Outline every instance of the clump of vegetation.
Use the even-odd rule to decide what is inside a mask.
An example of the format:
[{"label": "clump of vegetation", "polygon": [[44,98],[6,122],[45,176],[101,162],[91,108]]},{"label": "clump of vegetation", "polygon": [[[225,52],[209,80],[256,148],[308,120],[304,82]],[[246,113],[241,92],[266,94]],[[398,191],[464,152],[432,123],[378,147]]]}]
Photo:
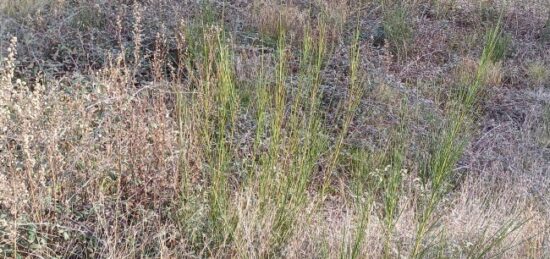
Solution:
[{"label": "clump of vegetation", "polygon": [[[511,38],[509,35],[505,34],[501,31],[497,32],[489,32],[487,36],[488,37],[487,41],[493,40],[490,38],[494,38],[494,45],[490,59],[493,62],[497,62],[503,60],[508,55],[510,50]],[[494,36],[493,33],[498,33]]]},{"label": "clump of vegetation", "polygon": [[539,61],[538,61],[530,63],[527,67],[527,74],[529,78],[534,85],[535,86],[545,86],[550,78],[550,69],[543,63]]},{"label": "clump of vegetation", "polygon": [[539,142],[542,146],[549,147],[550,145],[550,105],[546,104],[543,108],[542,115],[542,119],[541,126],[538,130],[537,129],[539,137],[538,135]]},{"label": "clump of vegetation", "polygon": [[391,50],[400,60],[405,59],[407,55],[410,50],[410,45],[412,40],[413,34],[413,26],[412,21],[409,20],[410,16],[408,13],[409,12],[409,8],[405,6],[397,6],[385,11],[384,18],[383,26],[385,34]]},{"label": "clump of vegetation", "polygon": [[540,37],[543,44],[550,42],[550,16],[549,16],[546,21],[541,32],[541,37]]},{"label": "clump of vegetation", "polygon": [[40,8],[45,6],[50,3],[50,0],[7,0],[0,4],[0,10],[8,16],[10,17],[25,16],[29,15],[33,13]]}]

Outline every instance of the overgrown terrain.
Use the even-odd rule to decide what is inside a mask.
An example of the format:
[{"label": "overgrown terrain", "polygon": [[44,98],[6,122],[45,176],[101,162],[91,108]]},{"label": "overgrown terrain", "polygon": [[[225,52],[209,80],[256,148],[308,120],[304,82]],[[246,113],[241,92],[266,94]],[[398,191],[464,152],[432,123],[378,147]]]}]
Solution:
[{"label": "overgrown terrain", "polygon": [[550,2],[546,0],[406,0],[229,0],[225,1],[127,0],[1,0],[0,11],[0,256],[10,258],[203,258],[550,258]]}]

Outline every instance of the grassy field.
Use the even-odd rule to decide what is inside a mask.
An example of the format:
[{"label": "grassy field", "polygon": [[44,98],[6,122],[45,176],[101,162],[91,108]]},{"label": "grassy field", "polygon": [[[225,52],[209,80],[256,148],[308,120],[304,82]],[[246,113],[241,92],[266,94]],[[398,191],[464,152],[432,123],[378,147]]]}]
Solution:
[{"label": "grassy field", "polygon": [[550,258],[550,0],[458,0],[243,0],[211,1],[142,0],[0,0],[0,258]]}]

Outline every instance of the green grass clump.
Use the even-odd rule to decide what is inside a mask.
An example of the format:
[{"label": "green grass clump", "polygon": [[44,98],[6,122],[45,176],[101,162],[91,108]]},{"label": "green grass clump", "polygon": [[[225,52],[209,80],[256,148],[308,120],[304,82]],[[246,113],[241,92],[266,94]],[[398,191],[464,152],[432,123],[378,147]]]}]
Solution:
[{"label": "green grass clump", "polygon": [[[365,150],[358,150],[354,155],[352,163],[352,185],[353,203],[358,217],[353,226],[350,240],[344,239],[341,242],[341,247],[339,253],[341,258],[360,258],[362,254],[367,226],[369,222],[373,203],[373,193],[368,183],[371,166],[368,161],[370,154]],[[324,175],[324,183],[321,192],[323,199],[329,185],[330,173],[335,169],[336,165],[340,158],[345,138],[347,136],[349,127],[357,109],[363,94],[368,79],[366,79],[359,69],[360,64],[359,31],[357,27],[350,50],[352,57],[349,69],[350,73],[350,81],[348,87],[348,95],[346,99],[342,104],[343,119],[340,131],[331,155],[330,165]],[[343,237],[348,236],[344,232]]]},{"label": "green grass clump", "polygon": [[542,44],[546,44],[546,43],[550,42],[550,14],[546,21],[541,32],[541,35],[540,40]]},{"label": "green grass clump", "polygon": [[[243,240],[234,240],[234,235],[237,211],[231,209],[230,205],[236,197],[229,191],[239,189],[246,193],[253,193],[251,198],[255,200],[256,221],[270,224],[271,232],[266,241],[268,249],[259,252],[264,256],[272,256],[280,254],[287,241],[293,234],[297,221],[303,217],[304,209],[308,202],[308,189],[320,157],[327,149],[320,109],[320,75],[326,52],[325,26],[321,24],[318,28],[315,41],[309,30],[305,33],[301,52],[299,78],[295,97],[289,98],[288,69],[289,52],[285,31],[281,30],[278,39],[276,55],[276,68],[273,82],[267,82],[265,66],[261,64],[253,95],[256,99],[250,106],[256,110],[253,124],[257,125],[255,131],[252,160],[247,164],[244,181],[236,184],[230,184],[230,178],[236,158],[231,140],[235,138],[235,124],[245,110],[239,106],[240,92],[235,83],[232,68],[232,56],[227,44],[227,40],[221,30],[207,31],[197,31],[189,35],[202,35],[201,43],[192,46],[188,55],[192,60],[187,63],[197,83],[192,87],[197,93],[187,97],[182,94],[178,95],[181,136],[193,135],[185,125],[189,123],[196,125],[199,136],[198,140],[204,152],[201,157],[206,165],[201,175],[209,180],[204,189],[205,194],[194,193],[190,181],[191,161],[182,160],[184,187],[183,195],[196,197],[195,202],[206,195],[208,203],[208,217],[202,219],[208,234],[219,237],[209,242],[216,242],[219,248],[234,241],[239,243]],[[182,221],[188,221],[192,215],[181,214]],[[189,148],[185,139],[181,139],[182,149]],[[182,207],[187,206],[188,197],[182,197]]]},{"label": "green grass clump", "polygon": [[537,138],[540,144],[545,147],[550,147],[550,104],[545,104],[543,107],[542,116],[541,121],[542,119],[541,127],[537,130],[538,132],[538,138]]},{"label": "green grass clump", "polygon": [[[235,227],[235,219],[230,207],[231,202],[229,177],[231,170],[231,162],[234,156],[231,140],[234,136],[239,104],[235,82],[233,68],[231,64],[232,54],[228,46],[230,40],[219,27],[212,25],[202,30],[184,34],[190,37],[187,41],[194,40],[202,44],[193,45],[185,55],[194,59],[185,61],[193,79],[189,86],[194,92],[190,95],[184,95],[181,89],[176,89],[176,97],[178,120],[182,153],[192,148],[190,141],[196,141],[201,148],[195,158],[204,161],[207,165],[196,173],[189,160],[180,160],[182,196],[182,206],[179,216],[184,227],[196,227],[186,224],[187,221],[202,221],[203,228],[197,231],[205,231],[213,239],[208,241],[220,245],[230,241]],[[207,203],[207,213],[202,214],[202,218],[192,219],[196,212],[182,209],[194,205],[202,207],[206,204],[195,205],[202,202]],[[207,181],[208,185],[193,186],[192,177],[199,177]],[[184,137],[195,136],[191,140]]]},{"label": "green grass clump", "polygon": [[106,25],[108,21],[106,15],[99,10],[99,8],[92,6],[82,6],[82,8],[79,12],[75,13],[70,22],[71,26],[77,29],[82,31],[95,29],[96,30],[104,30]]},{"label": "green grass clump", "polygon": [[[502,33],[499,22],[496,26],[488,31],[484,49],[479,64],[476,76],[473,82],[469,82],[466,88],[448,104],[449,119],[433,142],[429,157],[424,168],[421,172],[422,181],[425,187],[429,191],[420,204],[420,212],[418,216],[416,240],[412,251],[411,256],[416,258],[423,257],[427,250],[422,247],[422,242],[435,223],[433,221],[433,217],[436,212],[437,206],[443,199],[451,186],[452,174],[454,168],[461,158],[468,140],[472,131],[472,124],[475,118],[478,103],[485,86],[484,81],[488,68],[492,61],[502,57],[503,53],[502,37]],[[492,249],[497,244],[491,243],[490,247],[482,247],[488,250]],[[506,231],[506,236],[510,233]]]},{"label": "green grass clump", "polygon": [[410,44],[413,38],[413,30],[408,9],[406,6],[396,6],[384,12],[383,28],[392,53],[400,59],[404,59],[410,51]]},{"label": "green grass clump", "polygon": [[493,42],[491,47],[492,49],[489,57],[489,61],[496,62],[500,61],[506,58],[510,51],[511,45],[512,39],[511,41],[511,36],[503,32],[502,30],[498,29],[499,24],[497,27],[493,29],[488,31],[486,41]]}]

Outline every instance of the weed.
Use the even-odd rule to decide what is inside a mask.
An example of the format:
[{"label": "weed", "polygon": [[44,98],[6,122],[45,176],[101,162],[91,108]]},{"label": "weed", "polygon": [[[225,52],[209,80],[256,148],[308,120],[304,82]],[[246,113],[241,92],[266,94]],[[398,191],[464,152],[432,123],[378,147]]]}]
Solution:
[{"label": "weed", "polygon": [[540,39],[543,44],[550,42],[550,15],[549,15],[542,30],[541,31],[541,35]]},{"label": "weed", "polygon": [[410,18],[407,7],[403,6],[399,6],[389,10],[384,14],[384,20],[383,25],[385,34],[390,46],[391,51],[401,60],[405,58],[410,50],[410,44],[412,40],[413,36],[413,31],[411,21],[407,20]]},{"label": "weed", "polygon": [[537,61],[538,62],[533,62],[528,65],[526,69],[527,70],[527,74],[530,80],[534,85],[536,87],[544,87],[547,82],[550,78],[550,70],[543,62]]},{"label": "weed", "polygon": [[543,108],[541,127],[538,130],[538,138],[537,136],[538,141],[541,145],[546,147],[550,146],[550,105],[546,104]]},{"label": "weed", "polygon": [[[492,52],[490,59],[493,62],[497,62],[502,60],[506,58],[510,51],[511,40],[511,36],[502,32],[500,29],[498,32],[496,31],[493,32],[489,31],[487,37],[487,41],[493,41],[494,39],[494,44]],[[496,35],[491,35],[494,33]],[[498,29],[498,24],[497,27]]]},{"label": "weed", "polygon": [[87,6],[89,7],[84,7],[77,13],[72,17],[71,22],[71,26],[83,31],[88,30],[94,29],[99,30],[103,30],[107,24],[107,18],[105,14],[101,12],[101,10],[96,6]]},{"label": "weed", "polygon": [[431,221],[437,206],[443,198],[450,186],[451,173],[461,157],[467,143],[469,133],[471,130],[472,118],[480,98],[480,94],[485,86],[487,73],[491,64],[501,53],[501,32],[500,23],[494,28],[489,30],[486,43],[477,69],[475,79],[471,82],[467,82],[467,86],[456,99],[451,101],[449,105],[449,120],[434,142],[429,158],[421,174],[425,187],[429,192],[424,199],[418,221],[416,241],[411,256],[414,257],[421,257],[425,251],[421,248],[422,240],[430,230],[432,228]]}]

